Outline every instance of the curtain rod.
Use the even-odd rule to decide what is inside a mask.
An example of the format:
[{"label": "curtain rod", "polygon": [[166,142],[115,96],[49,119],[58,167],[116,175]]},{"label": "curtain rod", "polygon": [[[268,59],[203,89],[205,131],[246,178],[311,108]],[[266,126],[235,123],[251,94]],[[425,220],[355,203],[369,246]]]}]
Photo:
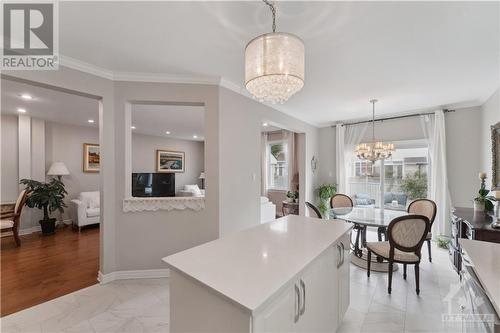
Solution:
[{"label": "curtain rod", "polygon": [[[435,113],[433,112],[428,112],[426,113],[422,113],[405,115],[397,116],[382,118],[375,119],[375,122],[398,119],[414,117],[426,115],[432,115]],[[358,125],[356,124],[370,123],[373,121],[371,120],[364,120],[366,121],[361,121],[349,123],[345,123],[341,126]],[[455,110],[445,109],[444,108],[444,113],[455,112]],[[334,127],[337,125],[333,125],[330,127]]]}]

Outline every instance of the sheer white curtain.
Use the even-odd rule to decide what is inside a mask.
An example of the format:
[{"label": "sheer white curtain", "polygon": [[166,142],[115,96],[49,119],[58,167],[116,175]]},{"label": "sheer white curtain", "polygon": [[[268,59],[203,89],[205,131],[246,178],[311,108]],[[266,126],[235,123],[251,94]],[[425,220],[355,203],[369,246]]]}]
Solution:
[{"label": "sheer white curtain", "polygon": [[262,133],[261,136],[261,196],[266,196],[267,198],[268,192],[267,186],[268,182],[268,167],[267,169],[268,163],[268,137],[267,133]]},{"label": "sheer white curtain", "polygon": [[368,127],[368,123],[362,123],[364,124],[350,125],[336,124],[336,165],[337,187],[337,191],[340,193],[344,193],[349,194],[349,188],[348,179],[351,175],[351,167],[350,169],[351,162],[355,156],[355,146],[361,142],[365,134]]},{"label": "sheer white curtain", "polygon": [[286,150],[285,154],[287,159],[288,169],[288,190],[292,191],[296,190],[298,185],[298,170],[296,154],[295,141],[296,135],[294,132],[283,130],[283,138],[286,142]]},{"label": "sheer white curtain", "polygon": [[428,144],[431,166],[430,171],[429,194],[429,198],[435,202],[437,206],[437,214],[433,226],[433,239],[440,235],[450,235],[451,231],[450,223],[451,203],[451,199],[448,186],[447,170],[446,149],[445,116],[443,110],[438,110],[432,115],[421,116],[421,123],[424,134]]}]

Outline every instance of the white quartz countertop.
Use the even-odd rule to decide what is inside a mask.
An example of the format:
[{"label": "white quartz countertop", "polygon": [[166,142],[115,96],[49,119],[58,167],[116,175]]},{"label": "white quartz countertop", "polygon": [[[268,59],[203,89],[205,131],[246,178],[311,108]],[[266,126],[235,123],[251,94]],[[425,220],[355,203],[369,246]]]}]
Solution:
[{"label": "white quartz countertop", "polygon": [[195,279],[253,312],[326,249],[333,244],[353,226],[341,220],[323,220],[293,215],[289,215],[275,221],[257,226],[163,258],[169,267],[179,271]]},{"label": "white quartz countertop", "polygon": [[473,269],[486,292],[498,315],[500,316],[500,244],[466,239],[460,239],[459,241],[473,265]]}]

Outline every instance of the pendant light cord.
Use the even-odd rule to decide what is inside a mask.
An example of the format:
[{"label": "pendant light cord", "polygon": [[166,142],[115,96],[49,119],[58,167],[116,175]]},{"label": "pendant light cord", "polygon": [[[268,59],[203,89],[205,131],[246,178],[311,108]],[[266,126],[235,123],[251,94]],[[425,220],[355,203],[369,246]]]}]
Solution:
[{"label": "pendant light cord", "polygon": [[375,103],[378,101],[375,99],[370,100],[370,101],[372,104],[372,142],[375,143]]},{"label": "pendant light cord", "polygon": [[273,33],[276,32],[276,10],[275,5],[267,0],[262,0],[265,4],[269,6],[272,14],[272,21],[273,19],[272,25],[272,29]]}]

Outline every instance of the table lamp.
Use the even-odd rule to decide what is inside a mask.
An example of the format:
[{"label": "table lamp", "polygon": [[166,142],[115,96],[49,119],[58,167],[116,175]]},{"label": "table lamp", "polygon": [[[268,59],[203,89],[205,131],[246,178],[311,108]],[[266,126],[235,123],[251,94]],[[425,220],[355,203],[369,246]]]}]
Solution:
[{"label": "table lamp", "polygon": [[57,176],[59,181],[61,181],[61,177],[64,175],[68,175],[70,174],[69,171],[63,162],[53,162],[50,167],[47,173],[47,175],[52,176]]},{"label": "table lamp", "polygon": [[202,186],[201,188],[204,189],[204,182],[205,176],[205,172],[201,172],[200,176],[199,177],[200,180],[201,178]]}]

